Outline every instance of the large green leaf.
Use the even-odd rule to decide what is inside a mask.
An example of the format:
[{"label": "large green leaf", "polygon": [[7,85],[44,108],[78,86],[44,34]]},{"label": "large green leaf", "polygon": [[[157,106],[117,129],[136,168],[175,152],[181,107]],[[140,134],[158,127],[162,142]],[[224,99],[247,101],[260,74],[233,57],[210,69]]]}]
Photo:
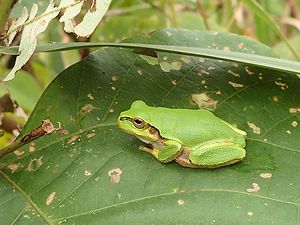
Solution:
[{"label": "large green leaf", "polygon": [[[0,220],[2,224],[143,224],[299,224],[300,156],[300,117],[299,112],[300,80],[298,76],[236,63],[159,52],[157,64],[152,65],[141,56],[128,49],[104,48],[66,70],[57,77],[46,90],[32,114],[23,133],[40,124],[41,119],[49,118],[54,122],[62,122],[68,134],[47,136],[35,141],[35,151],[29,154],[29,146],[23,147],[24,154],[20,156],[10,155],[2,160],[0,195]],[[218,102],[214,111],[216,115],[239,127],[247,132],[247,156],[241,163],[213,170],[183,168],[175,163],[163,164],[138,149],[141,142],[118,129],[116,119],[121,111],[128,109],[133,100],[141,99],[151,105],[186,108],[198,108],[192,101],[192,94],[202,94]],[[229,34],[190,31],[162,30],[147,36],[138,36],[129,41],[136,42],[218,48],[252,52],[263,55],[271,55],[271,49],[243,37]]]}]

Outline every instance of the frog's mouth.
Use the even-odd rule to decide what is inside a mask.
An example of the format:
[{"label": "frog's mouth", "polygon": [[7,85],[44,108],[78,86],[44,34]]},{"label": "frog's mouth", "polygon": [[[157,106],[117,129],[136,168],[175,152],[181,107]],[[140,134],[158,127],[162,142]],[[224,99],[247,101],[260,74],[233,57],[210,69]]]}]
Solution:
[{"label": "frog's mouth", "polygon": [[118,118],[120,119],[118,120],[123,121],[127,120],[131,121],[134,119],[131,118],[126,116],[122,116]]}]

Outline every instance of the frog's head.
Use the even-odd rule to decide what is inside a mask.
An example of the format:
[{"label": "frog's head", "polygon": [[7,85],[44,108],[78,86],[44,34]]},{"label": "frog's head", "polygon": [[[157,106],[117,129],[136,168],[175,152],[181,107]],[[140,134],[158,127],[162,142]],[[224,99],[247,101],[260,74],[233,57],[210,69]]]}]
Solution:
[{"label": "frog's head", "polygon": [[118,118],[118,122],[119,128],[128,133],[134,135],[140,139],[141,140],[147,143],[151,143],[157,140],[158,131],[148,123],[149,119],[148,110],[147,111],[148,106],[142,101],[138,100],[133,102],[130,109],[126,111],[120,113],[120,114]]}]

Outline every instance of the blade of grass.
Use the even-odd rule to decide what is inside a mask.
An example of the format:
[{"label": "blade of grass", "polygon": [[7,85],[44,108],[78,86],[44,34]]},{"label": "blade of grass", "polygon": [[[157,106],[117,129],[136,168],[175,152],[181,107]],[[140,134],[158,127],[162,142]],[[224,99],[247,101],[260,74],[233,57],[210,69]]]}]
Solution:
[{"label": "blade of grass", "polygon": [[247,4],[253,11],[256,15],[262,19],[270,28],[271,29],[284,41],[290,50],[296,58],[296,59],[300,61],[300,57],[299,53],[295,50],[286,37],[277,25],[259,3],[254,0],[243,0],[243,2]]},{"label": "blade of grass", "polygon": [[[58,43],[38,45],[35,52],[46,52],[61,51],[77,49],[81,48],[104,47],[119,47],[135,49],[146,49],[156,51],[164,52],[181,54],[193,56],[210,58],[215,59],[231,61],[250,64],[256,66],[285,72],[290,73],[295,73],[300,74],[300,63],[298,62],[282,59],[251,54],[242,53],[238,52],[234,52],[204,48],[186,47],[182,46],[162,45],[143,44],[137,43],[112,43],[90,42],[78,42],[74,43]],[[0,54],[10,54],[14,55],[18,54],[18,48],[16,45],[15,47],[3,48],[5,47],[0,48]]]}]

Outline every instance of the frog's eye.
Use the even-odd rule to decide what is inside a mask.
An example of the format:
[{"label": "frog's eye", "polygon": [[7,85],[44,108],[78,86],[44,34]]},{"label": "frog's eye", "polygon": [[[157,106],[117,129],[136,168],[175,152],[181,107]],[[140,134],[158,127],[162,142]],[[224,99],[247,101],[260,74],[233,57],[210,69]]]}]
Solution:
[{"label": "frog's eye", "polygon": [[145,123],[144,120],[143,120],[139,118],[134,118],[133,121],[134,126],[139,129],[141,129],[145,127]]}]

